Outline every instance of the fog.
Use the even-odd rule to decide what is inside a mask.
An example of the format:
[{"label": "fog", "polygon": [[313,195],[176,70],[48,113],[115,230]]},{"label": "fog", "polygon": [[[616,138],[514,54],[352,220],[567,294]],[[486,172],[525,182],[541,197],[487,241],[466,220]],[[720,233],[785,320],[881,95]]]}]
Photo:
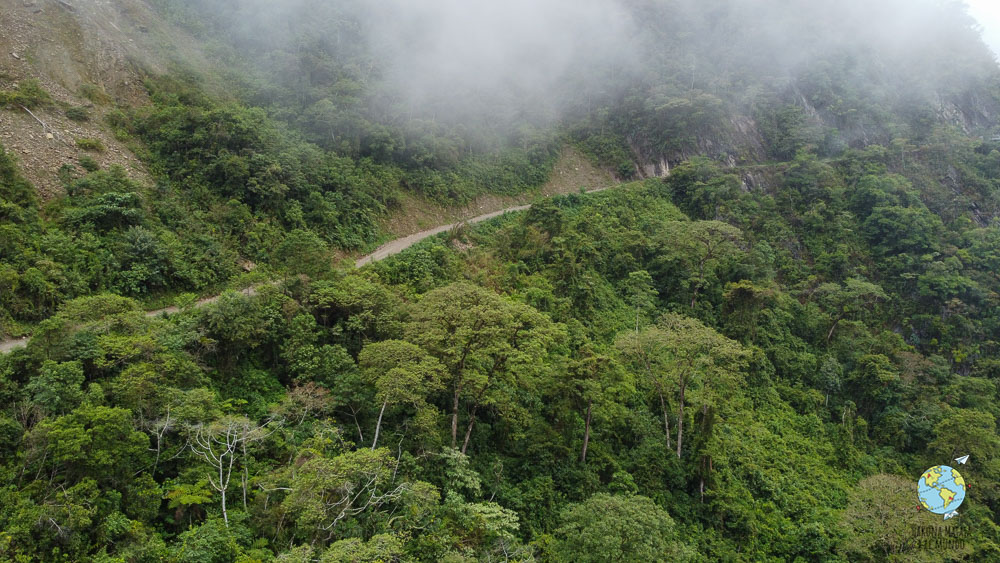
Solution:
[{"label": "fog", "polygon": [[367,14],[376,25],[370,26],[372,47],[378,57],[387,61],[386,80],[414,102],[421,104],[463,96],[489,96],[504,93],[538,101],[547,100],[560,84],[593,75],[596,69],[631,67],[634,54],[630,38],[636,33],[630,15],[618,2],[607,0],[507,0],[500,2],[477,0],[433,0],[429,1],[390,0],[376,3]]},{"label": "fog", "polygon": [[963,32],[975,26],[975,20],[940,0],[840,0],[831,3],[812,0],[519,0],[386,0],[372,3],[362,14],[370,47],[385,64],[385,84],[415,107],[460,108],[476,99],[506,98],[551,108],[561,107],[567,96],[610,90],[608,81],[625,82],[647,72],[663,72],[664,67],[701,69],[700,86],[709,85],[718,73],[749,70],[773,78],[787,77],[833,52],[854,51],[893,74],[908,74],[909,81],[933,89],[938,83],[956,80],[954,69],[940,68],[940,56],[950,54],[966,59],[985,56],[974,34]]},{"label": "fog", "polygon": [[996,55],[1000,55],[1000,4],[995,0],[966,0],[969,7],[969,13],[974,17],[982,28],[983,39]]},{"label": "fog", "polygon": [[591,107],[593,101],[616,95],[639,83],[670,89],[707,91],[724,98],[744,99],[755,94],[739,90],[777,88],[832,54],[866,62],[845,75],[865,86],[880,81],[884,90],[923,92],[957,88],[994,60],[979,38],[976,20],[951,0],[294,0],[279,2],[262,0],[175,0],[220,13],[226,30],[238,30],[242,47],[255,46],[254,58],[289,89],[323,87],[321,77],[337,72],[313,68],[301,53],[329,43],[333,60],[366,67],[353,71],[378,115],[402,111],[408,116],[429,116],[436,120],[477,121],[543,120],[559,117],[569,107]]}]

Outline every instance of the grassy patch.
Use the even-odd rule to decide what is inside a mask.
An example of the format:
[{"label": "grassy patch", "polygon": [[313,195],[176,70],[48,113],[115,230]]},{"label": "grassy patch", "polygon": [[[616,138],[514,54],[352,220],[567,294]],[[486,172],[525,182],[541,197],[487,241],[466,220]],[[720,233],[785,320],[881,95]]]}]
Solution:
[{"label": "grassy patch", "polygon": [[80,149],[88,151],[100,152],[104,152],[106,149],[102,141],[94,138],[78,138],[76,141],[76,146]]},{"label": "grassy patch", "polygon": [[99,86],[92,84],[84,84],[80,87],[79,94],[83,97],[98,105],[106,105],[112,102],[112,98]]}]

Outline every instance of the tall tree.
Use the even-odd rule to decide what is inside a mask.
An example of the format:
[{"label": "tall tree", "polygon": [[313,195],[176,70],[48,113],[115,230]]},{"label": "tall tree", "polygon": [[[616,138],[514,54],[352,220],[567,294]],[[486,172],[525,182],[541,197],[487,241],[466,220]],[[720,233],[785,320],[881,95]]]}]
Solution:
[{"label": "tall tree", "polygon": [[703,406],[717,398],[720,390],[736,385],[742,378],[740,371],[746,364],[747,352],[736,342],[727,338],[695,319],[667,313],[653,326],[648,327],[637,334],[631,332],[619,335],[616,346],[625,359],[638,371],[645,374],[657,392],[663,413],[667,447],[670,448],[668,410],[665,397],[669,389],[674,391],[677,416],[676,455],[681,458],[683,449],[685,407],[689,401],[688,389],[695,384],[701,388],[700,399]]},{"label": "tall tree", "polygon": [[241,475],[244,508],[247,502],[247,489],[249,478],[247,464],[249,454],[248,449],[251,445],[264,439],[274,432],[275,428],[267,428],[271,421],[258,425],[245,417],[227,416],[208,424],[197,424],[190,429],[190,439],[189,446],[192,452],[211,467],[212,472],[208,477],[210,485],[220,494],[221,509],[224,522],[229,525],[227,502],[227,492],[235,468]]},{"label": "tall tree", "polygon": [[596,411],[614,411],[615,407],[622,409],[619,401],[621,397],[634,389],[633,381],[613,356],[596,350],[588,340],[576,352],[568,367],[564,384],[566,393],[573,403],[580,409],[584,422],[584,433],[580,456],[581,463],[585,463],[591,436],[592,421]]},{"label": "tall tree", "polygon": [[658,294],[656,290],[651,275],[645,270],[630,272],[624,283],[624,289],[628,297],[628,302],[635,308],[635,331],[639,332],[640,321],[645,318],[655,309],[656,301]]},{"label": "tall tree", "polygon": [[690,307],[694,308],[701,292],[705,290],[708,284],[729,261],[738,255],[743,239],[741,231],[735,227],[719,221],[671,221],[666,224],[661,243],[665,260],[678,262],[685,271],[685,285],[690,293]]},{"label": "tall tree", "polygon": [[405,341],[389,340],[367,345],[362,351],[359,357],[359,364],[362,368],[365,380],[376,388],[376,397],[382,402],[377,421],[371,448],[376,448],[384,413],[387,406],[409,403],[419,410],[425,408],[428,395],[442,387],[441,381],[444,373],[444,366],[418,346]]},{"label": "tall tree", "polygon": [[834,283],[826,283],[819,286],[815,291],[816,298],[821,305],[828,313],[831,319],[831,323],[826,338],[827,344],[831,340],[835,330],[842,321],[854,317],[863,316],[876,303],[887,298],[882,288],[878,285],[859,278],[850,278],[842,285]]},{"label": "tall tree", "polygon": [[266,494],[277,497],[280,501],[276,506],[282,520],[293,522],[295,533],[317,545],[322,545],[332,540],[338,526],[350,518],[372,511],[399,498],[411,485],[398,478],[398,462],[386,448],[371,450],[366,448],[329,456],[313,448],[304,448],[297,453],[293,464],[279,468],[262,480],[262,487]]},{"label": "tall tree", "polygon": [[464,282],[460,282],[427,293],[413,309],[411,321],[405,327],[406,338],[431,353],[446,367],[445,385],[451,389],[451,445],[456,448],[461,404],[465,402],[469,415],[468,423],[461,451],[466,452],[478,411],[481,407],[490,406],[502,410],[518,410],[512,391],[520,385],[526,385],[542,366],[548,345],[556,338],[559,332],[550,320],[531,307]]}]

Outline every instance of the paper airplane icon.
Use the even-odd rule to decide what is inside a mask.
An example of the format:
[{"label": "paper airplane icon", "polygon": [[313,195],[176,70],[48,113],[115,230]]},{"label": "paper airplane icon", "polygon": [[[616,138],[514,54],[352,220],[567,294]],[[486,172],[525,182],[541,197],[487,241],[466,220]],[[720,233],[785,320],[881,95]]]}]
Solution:
[{"label": "paper airplane icon", "polygon": [[966,464],[970,456],[969,455],[965,455],[960,457],[959,457],[954,460],[960,464]]},{"label": "paper airplane icon", "polygon": [[944,515],[944,520],[946,520],[950,519],[959,515],[958,511],[953,511],[949,513]]}]

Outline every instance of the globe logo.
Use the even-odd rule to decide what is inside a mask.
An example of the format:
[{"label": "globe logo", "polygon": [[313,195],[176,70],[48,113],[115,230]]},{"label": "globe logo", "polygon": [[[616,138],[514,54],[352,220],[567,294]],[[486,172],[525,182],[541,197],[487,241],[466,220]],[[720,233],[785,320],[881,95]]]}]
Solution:
[{"label": "globe logo", "polygon": [[957,515],[957,510],[965,499],[967,488],[965,480],[958,470],[946,465],[941,465],[925,470],[918,481],[918,496],[920,504],[923,508],[934,514],[943,515],[947,519]]}]

